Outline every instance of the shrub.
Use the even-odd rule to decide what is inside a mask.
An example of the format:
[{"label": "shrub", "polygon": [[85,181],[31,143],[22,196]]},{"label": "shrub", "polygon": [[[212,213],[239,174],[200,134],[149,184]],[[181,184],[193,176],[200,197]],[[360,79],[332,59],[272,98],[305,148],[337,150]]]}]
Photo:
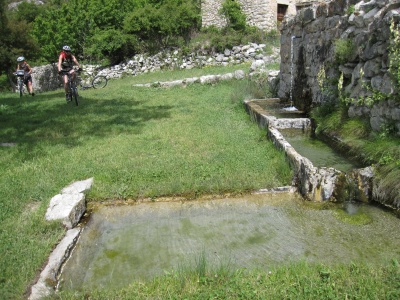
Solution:
[{"label": "shrub", "polygon": [[339,64],[343,64],[349,61],[350,56],[351,57],[355,47],[354,46],[353,41],[349,39],[339,39],[334,42],[335,53],[335,58],[337,63]]},{"label": "shrub", "polygon": [[225,0],[222,4],[222,6],[219,12],[221,14],[226,18],[228,23],[228,27],[229,27],[235,30],[245,30],[246,28],[246,15],[242,12],[240,3],[236,0]]}]

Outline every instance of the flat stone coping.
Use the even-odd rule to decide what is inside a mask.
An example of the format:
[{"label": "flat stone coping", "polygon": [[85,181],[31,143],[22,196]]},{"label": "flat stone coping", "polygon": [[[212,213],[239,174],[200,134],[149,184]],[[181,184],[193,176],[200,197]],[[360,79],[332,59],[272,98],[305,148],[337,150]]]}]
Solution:
[{"label": "flat stone coping", "polygon": [[62,266],[68,258],[79,237],[81,230],[80,228],[74,228],[67,231],[65,236],[53,251],[50,256],[47,265],[41,273],[39,279],[36,284],[32,287],[30,297],[27,299],[32,300],[39,300],[52,295],[53,294],[57,284],[57,276],[59,275]]},{"label": "flat stone coping", "polygon": [[228,73],[220,75],[207,75],[179,80],[160,82],[147,83],[143,84],[134,84],[133,87],[161,87],[165,88],[177,86],[185,86],[189,84],[199,83],[202,84],[211,84],[216,83],[223,80],[242,79],[246,77],[244,70],[237,70],[232,73]]},{"label": "flat stone coping", "polygon": [[81,228],[75,227],[79,222],[86,209],[85,193],[89,191],[93,183],[93,177],[85,180],[75,182],[62,189],[60,194],[55,195],[51,200],[45,216],[47,221],[59,221],[65,226],[67,230],[64,237],[50,255],[47,264],[41,273],[39,278],[35,285],[32,286],[29,300],[38,300],[50,296],[54,293],[58,281],[57,278],[61,271],[63,265],[68,258],[80,235]]}]

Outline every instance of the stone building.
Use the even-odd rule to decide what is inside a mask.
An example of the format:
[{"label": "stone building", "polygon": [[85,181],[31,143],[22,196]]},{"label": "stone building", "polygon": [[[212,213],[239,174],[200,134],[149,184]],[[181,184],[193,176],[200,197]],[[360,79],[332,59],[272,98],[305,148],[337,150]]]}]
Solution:
[{"label": "stone building", "polygon": [[[308,0],[236,0],[240,3],[242,10],[247,17],[247,22],[248,24],[264,30],[269,30],[276,29],[278,24],[282,21],[285,15],[295,15],[298,10],[305,7],[310,6],[318,2],[326,2],[326,0],[306,1]],[[227,22],[224,17],[220,15],[219,11],[224,0],[202,0],[202,27],[215,26],[219,28],[226,26]]]}]

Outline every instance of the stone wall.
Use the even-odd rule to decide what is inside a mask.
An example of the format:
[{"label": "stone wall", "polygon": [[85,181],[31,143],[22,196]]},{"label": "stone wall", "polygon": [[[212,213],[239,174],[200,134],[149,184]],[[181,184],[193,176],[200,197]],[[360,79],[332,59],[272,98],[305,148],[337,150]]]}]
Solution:
[{"label": "stone wall", "polygon": [[[264,30],[271,30],[277,28],[277,9],[278,3],[283,4],[288,6],[287,14],[295,14],[296,10],[296,3],[299,1],[291,0],[237,0],[241,4],[242,12],[246,15],[248,24]],[[224,0],[202,0],[202,27],[215,26],[219,28],[226,26],[227,22],[219,13],[221,7]]]},{"label": "stone wall", "polygon": [[[276,63],[280,63],[279,48],[272,48],[272,54],[265,55],[266,45],[251,43],[247,45],[236,46],[231,49],[227,49],[222,53],[205,52],[191,53],[187,55],[183,55],[179,50],[169,51],[164,51],[152,56],[141,54],[136,55],[129,60],[118,65],[107,67],[103,67],[91,65],[83,65],[83,78],[91,78],[97,74],[102,74],[111,79],[126,76],[133,76],[165,69],[184,69],[199,68],[209,66],[225,66],[231,64],[239,64],[248,62],[250,63],[256,61],[263,64]],[[32,78],[34,90],[38,92],[52,91],[63,86],[57,72],[57,68],[56,64],[42,66],[33,68]],[[88,82],[83,83],[88,84]]]},{"label": "stone wall", "polygon": [[[376,90],[394,95],[399,95],[389,76],[388,48],[390,37],[390,26],[392,18],[395,22],[400,23],[400,0],[372,0],[368,2],[352,0],[337,0],[327,3],[323,3],[302,9],[294,17],[285,19],[281,29],[281,52],[280,83],[278,91],[278,95],[281,99],[293,101],[295,105],[302,110],[308,111],[312,107],[328,101],[338,101],[338,97],[328,91],[337,88],[337,81],[343,73],[343,91],[349,94],[353,98],[372,94],[364,87],[365,83],[370,84]],[[386,124],[394,124],[400,136],[400,103],[391,101],[377,103],[371,107],[359,105],[355,102],[350,106],[349,117],[362,116],[369,118],[372,128],[378,132]],[[352,40],[354,49],[345,63],[339,64],[335,58],[335,40]],[[319,83],[322,75],[326,83],[335,83],[328,88],[322,89]],[[350,6],[354,6],[354,12],[347,13]]]}]

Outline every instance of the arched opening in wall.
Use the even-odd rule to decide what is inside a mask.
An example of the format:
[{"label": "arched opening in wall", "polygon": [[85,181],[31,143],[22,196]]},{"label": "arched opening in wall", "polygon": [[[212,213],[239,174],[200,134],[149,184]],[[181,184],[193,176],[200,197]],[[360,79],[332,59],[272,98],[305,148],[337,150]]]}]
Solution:
[{"label": "arched opening in wall", "polygon": [[278,22],[282,22],[283,19],[287,12],[288,6],[287,4],[278,3],[277,6],[277,20]]}]

